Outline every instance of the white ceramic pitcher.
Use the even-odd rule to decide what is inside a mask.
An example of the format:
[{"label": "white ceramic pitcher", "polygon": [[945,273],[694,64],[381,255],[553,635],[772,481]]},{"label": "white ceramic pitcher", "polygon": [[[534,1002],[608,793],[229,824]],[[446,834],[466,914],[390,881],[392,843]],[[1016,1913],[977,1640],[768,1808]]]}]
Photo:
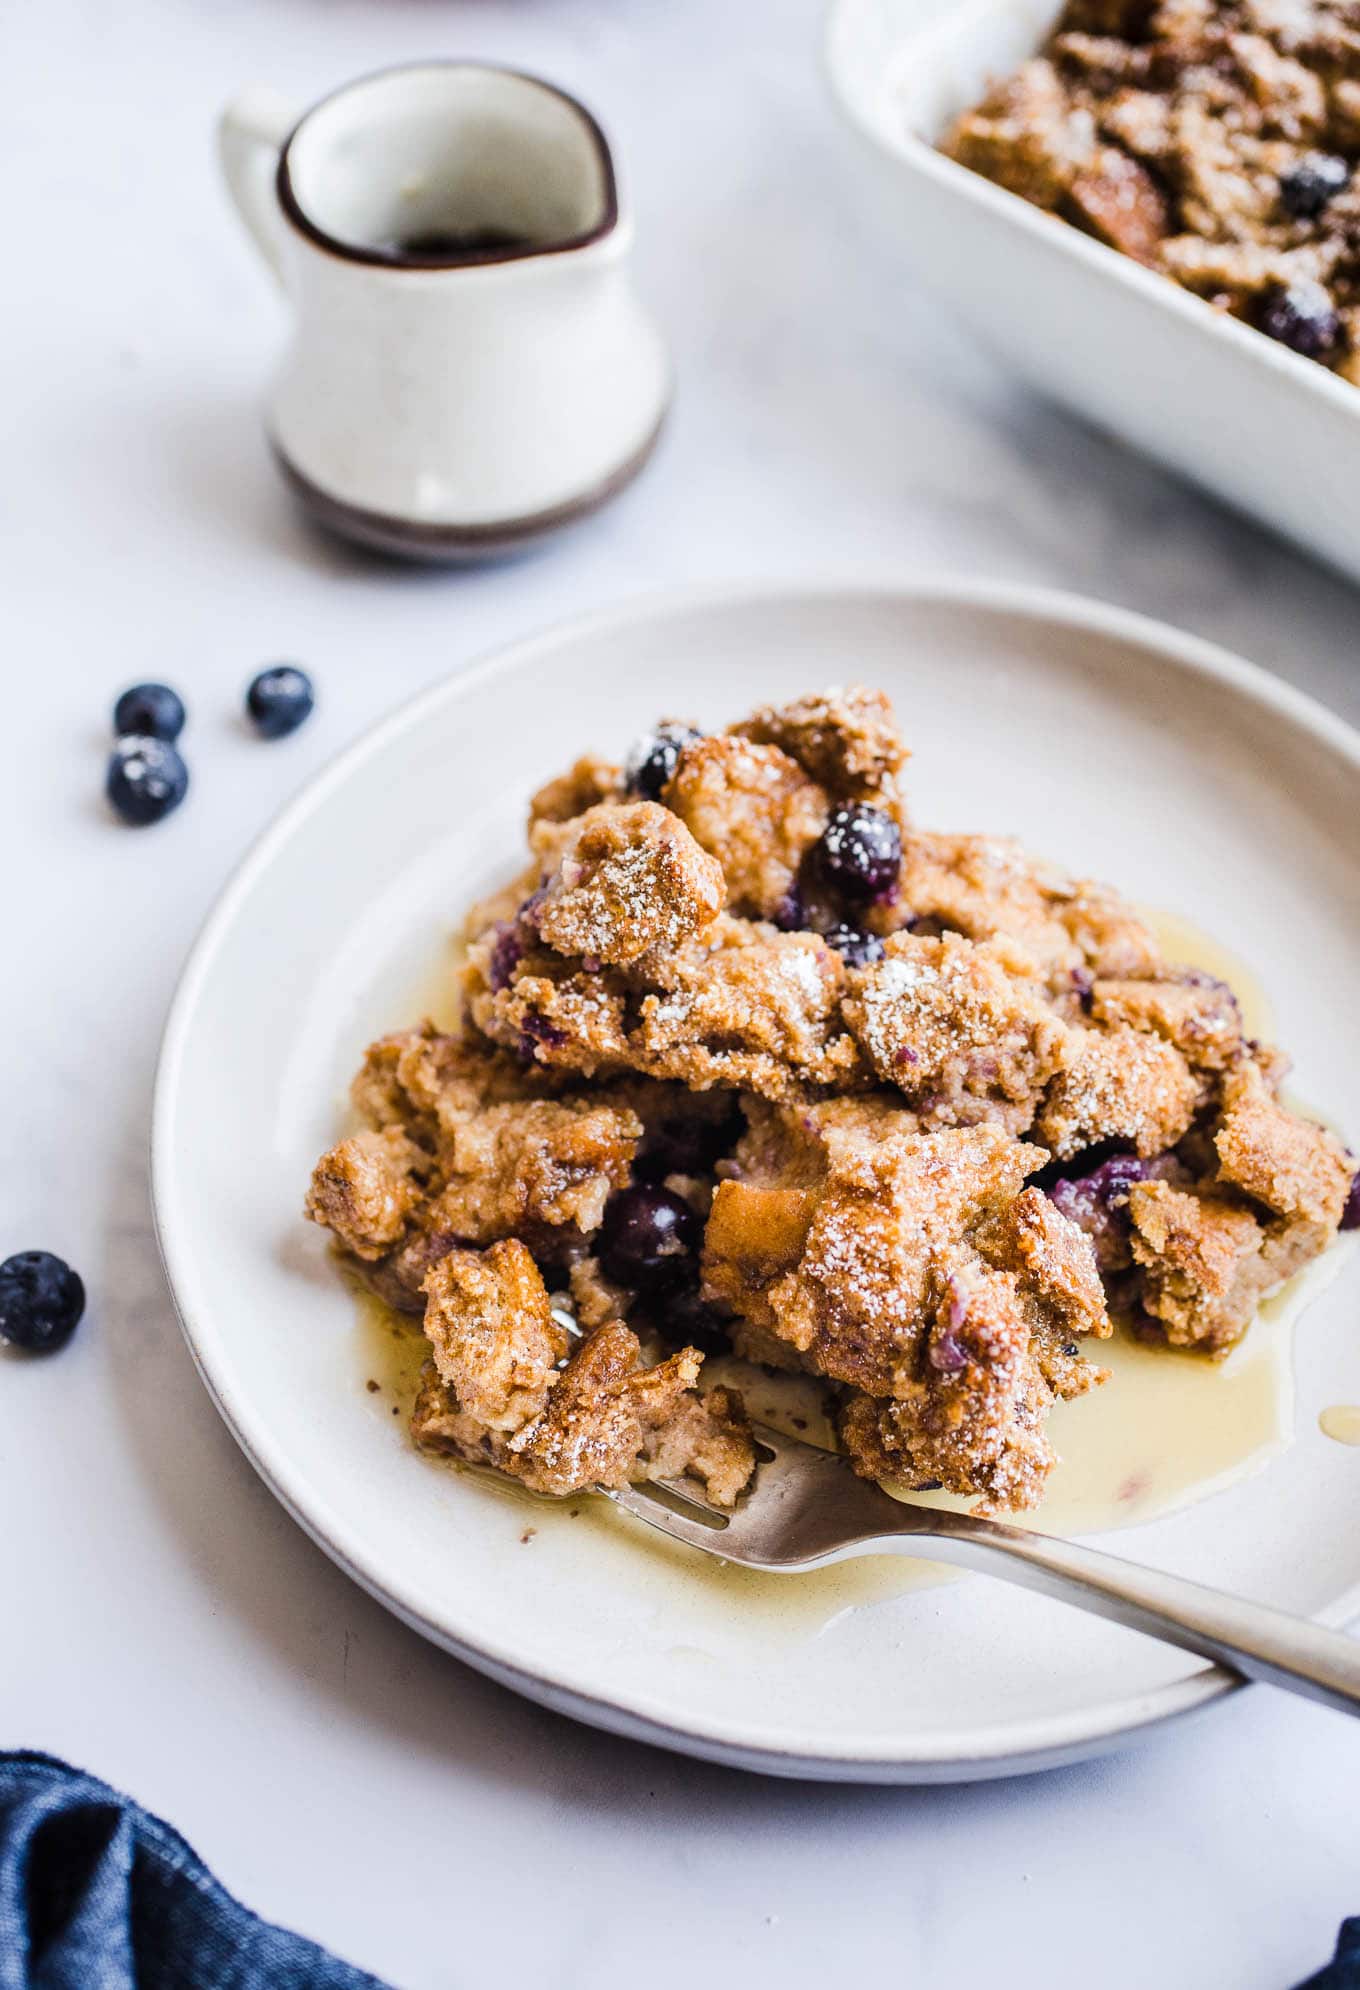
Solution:
[{"label": "white ceramic pitcher", "polygon": [[383,550],[430,559],[476,558],[517,548],[595,508],[627,483],[651,454],[670,394],[670,369],[661,338],[635,298],[628,266],[632,229],[621,207],[611,150],[593,117],[574,99],[536,78],[479,64],[452,62],[393,69],[350,84],[299,117],[269,92],[250,90],[225,111],[220,130],[222,167],[237,208],[293,308],[292,339],[269,402],[268,435],[286,479],[321,523]]}]

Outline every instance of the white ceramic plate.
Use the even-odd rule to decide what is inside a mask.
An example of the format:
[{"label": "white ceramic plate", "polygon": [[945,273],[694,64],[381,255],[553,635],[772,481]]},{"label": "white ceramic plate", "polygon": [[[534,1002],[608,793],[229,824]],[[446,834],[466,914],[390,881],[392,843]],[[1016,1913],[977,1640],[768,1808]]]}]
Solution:
[{"label": "white ceramic plate", "polygon": [[1043,43],[1059,11],[1058,0],[830,0],[824,49],[833,96],[874,170],[867,188],[923,278],[1034,386],[1351,574],[1360,578],[1360,391],[1160,276],[941,155],[934,147],[955,116],[981,99],[990,79],[1009,74]]},{"label": "white ceramic plate", "polygon": [[[305,789],[248,857],[208,922],[185,973],[165,1036],[155,1109],[154,1186],[161,1245],[191,1348],[226,1421],[277,1497],[337,1562],[410,1624],[500,1681],[589,1722],[688,1751],[781,1773],[887,1781],[953,1779],[1042,1766],[1093,1751],[1231,1691],[1227,1677],[1174,1650],[984,1578],[904,1591],[904,1566],[881,1559],[800,1578],[744,1578],[670,1546],[596,1499],[551,1508],[416,1456],[376,1379],[372,1341],[299,1203],[313,1158],[335,1138],[348,1077],[370,1035],[413,1017],[466,901],[515,869],[526,793],[587,744],[617,751],[658,715],[679,709],[718,723],[759,702],[847,678],[886,686],[915,748],[910,791],[917,818],[933,827],[1018,832],[1041,851],[1211,930],[1268,984],[1302,1092],[1360,1127],[1360,1062],[1354,1055],[1354,991],[1360,984],[1360,736],[1253,666],[1142,619],[1063,597],[972,589],[698,596],[585,622],[521,645],[433,690],[376,728]],[[1360,1398],[1355,1278],[1345,1273],[1311,1310],[1298,1339],[1296,1441],[1258,1476],[1174,1516],[1119,1534],[1122,1552],[1336,1622],[1360,1605],[1360,1455],[1318,1434],[1320,1408]]]}]

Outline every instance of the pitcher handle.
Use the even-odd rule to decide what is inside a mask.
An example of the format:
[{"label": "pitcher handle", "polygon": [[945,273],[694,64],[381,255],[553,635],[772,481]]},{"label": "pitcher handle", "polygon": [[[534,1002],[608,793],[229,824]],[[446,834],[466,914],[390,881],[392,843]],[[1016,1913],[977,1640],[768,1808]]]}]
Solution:
[{"label": "pitcher handle", "polygon": [[218,127],[219,157],[227,189],[244,224],[281,288],[286,288],[286,267],[283,253],[284,229],[275,184],[281,149],[298,118],[295,110],[274,90],[259,86],[244,90],[223,112]]}]

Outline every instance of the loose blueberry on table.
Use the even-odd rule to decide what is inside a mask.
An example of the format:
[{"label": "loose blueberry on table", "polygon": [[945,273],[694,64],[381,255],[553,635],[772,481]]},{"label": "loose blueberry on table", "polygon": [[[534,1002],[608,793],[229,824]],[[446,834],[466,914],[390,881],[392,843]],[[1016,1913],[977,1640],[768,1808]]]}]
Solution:
[{"label": "loose blueberry on table", "polygon": [[33,1353],[50,1353],[67,1344],[85,1309],[85,1290],[82,1280],[62,1259],[49,1252],[36,1250],[17,1253],[0,1264],[0,1340]]},{"label": "loose blueberry on table", "polygon": [[901,832],[893,817],[866,803],[853,803],[833,812],[817,847],[816,862],[825,883],[844,898],[859,902],[869,901],[890,891],[899,878],[902,854]]},{"label": "loose blueberry on table", "polygon": [[277,739],[289,735],[301,726],[314,708],[315,696],[311,680],[305,672],[294,664],[272,666],[260,672],[251,683],[246,694],[246,711],[256,729],[265,739]]},{"label": "loose blueberry on table", "polygon": [[106,797],[117,815],[130,826],[151,826],[173,812],[183,801],[189,785],[188,768],[175,746],[164,739],[141,734],[120,738],[110,758],[105,781]]},{"label": "loose blueberry on table", "polygon": [[634,744],[625,761],[625,783],[629,793],[637,798],[656,802],[673,775],[684,747],[703,736],[694,728],[681,722],[663,721],[653,733],[645,735]]},{"label": "loose blueberry on table", "polygon": [[186,711],[182,699],[172,687],[158,682],[148,682],[131,686],[121,694],[114,707],[113,724],[115,735],[120,738],[137,735],[172,743],[177,740],[186,722]]}]

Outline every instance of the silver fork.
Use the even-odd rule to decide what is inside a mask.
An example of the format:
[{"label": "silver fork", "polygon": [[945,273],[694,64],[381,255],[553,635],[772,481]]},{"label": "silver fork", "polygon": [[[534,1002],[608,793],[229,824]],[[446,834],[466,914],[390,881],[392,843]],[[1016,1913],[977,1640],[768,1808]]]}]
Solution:
[{"label": "silver fork", "polygon": [[607,1494],[621,1507],[670,1537],[727,1561],[770,1572],[793,1573],[872,1553],[911,1554],[986,1571],[1207,1657],[1249,1679],[1268,1682],[1343,1711],[1360,1713],[1360,1642],[1295,1616],[1072,1542],[996,1521],[899,1501],[854,1474],[844,1459],[761,1426],[757,1434],[768,1453],[758,1467],[755,1485],[731,1514],[720,1513],[675,1482],[639,1485]]}]

